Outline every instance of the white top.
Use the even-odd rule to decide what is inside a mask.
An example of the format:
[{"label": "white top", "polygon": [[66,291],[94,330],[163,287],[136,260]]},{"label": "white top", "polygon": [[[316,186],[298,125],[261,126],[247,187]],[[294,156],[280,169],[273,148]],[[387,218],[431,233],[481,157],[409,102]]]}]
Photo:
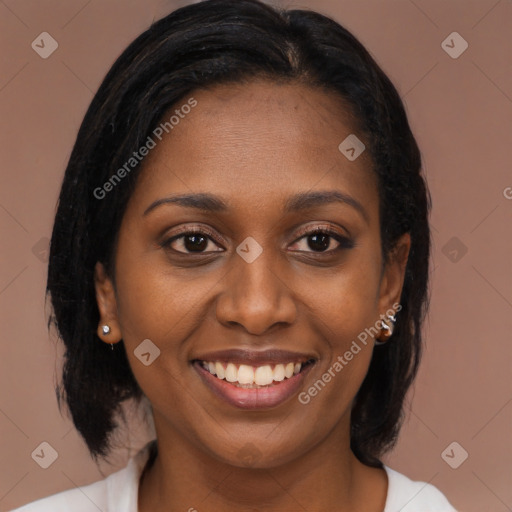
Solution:
[{"label": "white top", "polygon": [[[88,485],[64,491],[38,500],[16,509],[10,512],[99,512],[137,512],[139,478],[149,457],[151,441],[133,457],[129,461],[126,467],[110,475],[104,479]],[[439,490],[430,484],[418,481],[412,481],[402,474],[384,465],[388,478],[388,491],[384,512],[457,512]]]}]

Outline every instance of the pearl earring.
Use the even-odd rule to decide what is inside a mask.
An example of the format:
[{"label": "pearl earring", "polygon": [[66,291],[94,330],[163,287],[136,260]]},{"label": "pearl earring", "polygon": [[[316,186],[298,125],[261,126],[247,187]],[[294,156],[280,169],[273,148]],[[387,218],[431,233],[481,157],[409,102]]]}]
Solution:
[{"label": "pearl earring", "polygon": [[102,331],[104,335],[106,335],[110,334],[111,330],[110,326],[106,325],[103,325],[102,327]]}]

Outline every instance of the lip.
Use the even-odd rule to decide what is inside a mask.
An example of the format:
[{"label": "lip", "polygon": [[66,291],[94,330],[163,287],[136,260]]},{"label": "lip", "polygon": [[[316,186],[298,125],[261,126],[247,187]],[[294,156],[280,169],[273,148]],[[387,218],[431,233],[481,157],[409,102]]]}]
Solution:
[{"label": "lip", "polygon": [[227,349],[203,354],[193,357],[193,360],[197,360],[211,362],[221,362],[237,364],[245,364],[255,366],[282,364],[291,362],[298,363],[306,363],[309,359],[317,360],[318,359],[315,355],[295,352],[278,349],[271,349],[263,351],[258,351],[243,349]]},{"label": "lip", "polygon": [[315,363],[307,365],[297,374],[290,378],[273,384],[267,387],[257,388],[252,389],[248,388],[240,388],[224,380],[222,380],[213,375],[201,365],[200,361],[195,360],[193,366],[203,381],[215,395],[236,408],[247,410],[268,409],[276,407],[282,404],[296,394],[303,384],[304,379]]}]

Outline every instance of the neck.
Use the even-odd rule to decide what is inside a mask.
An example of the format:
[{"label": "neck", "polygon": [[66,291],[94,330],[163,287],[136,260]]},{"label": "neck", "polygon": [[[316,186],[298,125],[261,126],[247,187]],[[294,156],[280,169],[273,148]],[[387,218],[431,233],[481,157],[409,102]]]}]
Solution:
[{"label": "neck", "polygon": [[348,433],[335,429],[323,442],[290,461],[276,466],[269,464],[263,468],[237,467],[198,450],[187,438],[181,437],[174,431],[157,428],[158,453],[152,465],[146,470],[139,487],[139,512],[170,512],[195,511],[252,512],[256,510],[268,512],[307,510],[330,510],[338,512],[354,512],[362,510],[370,512],[383,510],[387,491],[387,478],[384,470],[369,467],[360,463],[350,449]]}]

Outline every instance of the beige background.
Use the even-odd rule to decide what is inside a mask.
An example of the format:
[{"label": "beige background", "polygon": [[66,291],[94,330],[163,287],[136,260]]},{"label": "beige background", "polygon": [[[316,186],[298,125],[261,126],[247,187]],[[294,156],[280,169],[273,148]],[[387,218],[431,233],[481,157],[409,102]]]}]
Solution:
[{"label": "beige background", "polygon": [[[397,448],[386,460],[387,464],[415,479],[427,480],[441,489],[461,512],[501,512],[512,510],[511,460],[512,402],[511,369],[512,297],[512,174],[511,170],[512,68],[512,4],[511,0],[433,1],[305,0],[288,5],[310,7],[335,18],[353,32],[376,58],[401,92],[424,158],[425,169],[433,198],[433,285],[431,309],[426,328],[427,347],[408,417]],[[30,501],[78,485],[88,484],[125,465],[127,457],[146,439],[141,435],[125,439],[133,447],[118,450],[114,466],[102,466],[102,476],[67,418],[59,416],[53,389],[60,347],[48,339],[44,309],[45,252],[60,183],[81,119],[94,93],[111,64],[128,43],[157,19],[187,2],[132,0],[0,0],[0,89],[1,149],[0,224],[1,240],[0,293],[1,330],[0,387],[0,511],[5,511]],[[50,32],[60,46],[48,59],[42,59],[30,46],[42,31]],[[30,454],[44,440],[58,452],[58,459],[45,471],[35,463]],[[458,469],[452,469],[440,455],[455,440],[470,456]],[[455,30],[470,44],[467,50],[455,60],[440,45]],[[462,452],[457,446],[451,460],[458,460]]]}]

